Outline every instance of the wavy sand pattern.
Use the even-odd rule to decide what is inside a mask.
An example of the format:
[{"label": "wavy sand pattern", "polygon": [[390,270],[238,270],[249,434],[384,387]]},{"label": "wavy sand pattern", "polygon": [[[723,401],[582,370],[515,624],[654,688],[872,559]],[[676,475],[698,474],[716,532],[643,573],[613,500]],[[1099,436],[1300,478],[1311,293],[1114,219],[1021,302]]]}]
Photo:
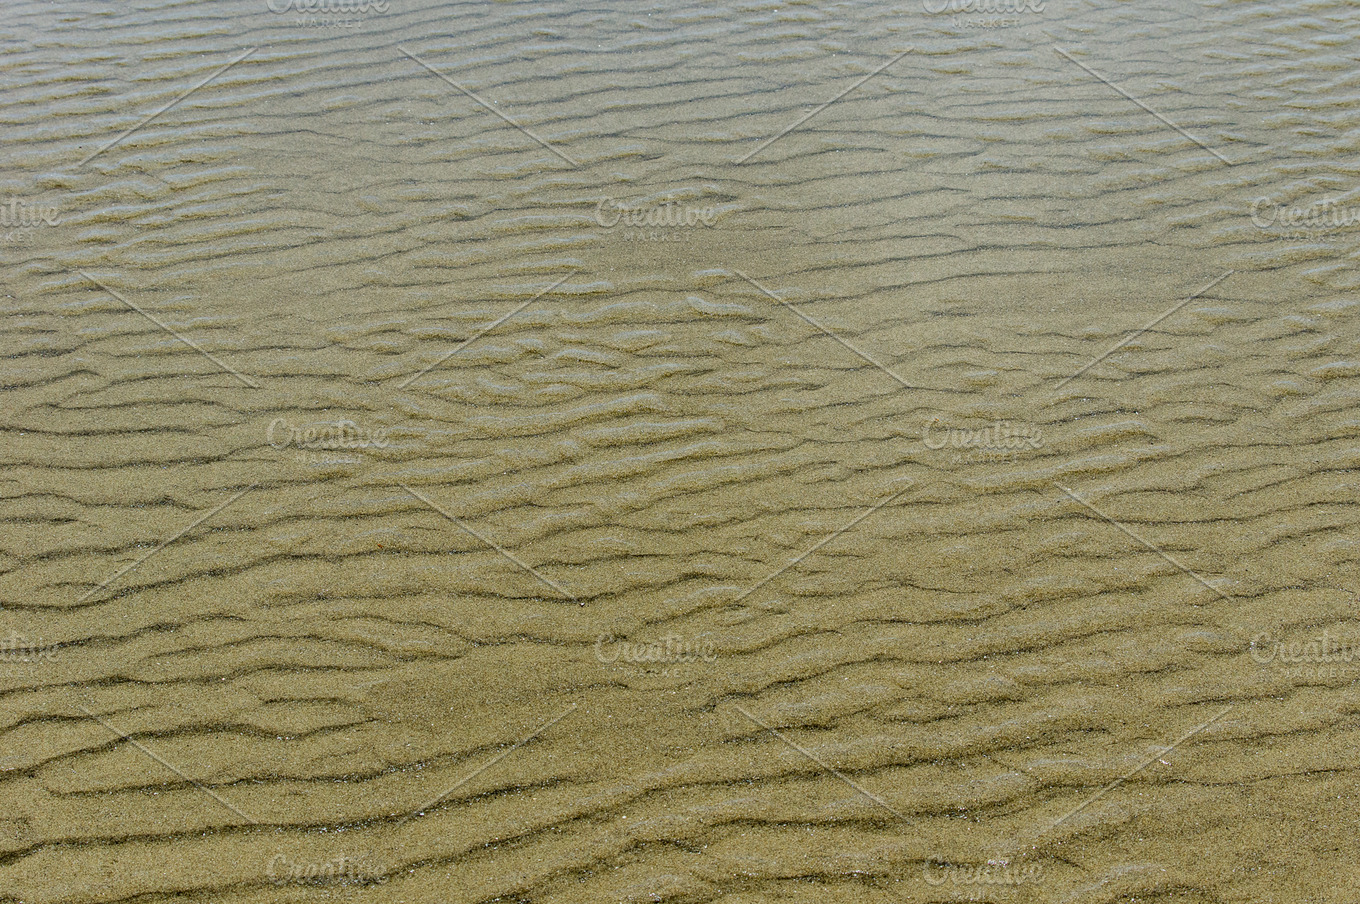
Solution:
[{"label": "wavy sand pattern", "polygon": [[4,403],[0,418],[0,902],[530,902],[1354,901],[1360,650],[1358,241],[1360,7],[1343,2],[1033,3],[1012,14],[930,12],[945,3],[442,3],[390,0],[358,13],[273,12],[267,2],[10,2],[0,30],[4,170]]}]

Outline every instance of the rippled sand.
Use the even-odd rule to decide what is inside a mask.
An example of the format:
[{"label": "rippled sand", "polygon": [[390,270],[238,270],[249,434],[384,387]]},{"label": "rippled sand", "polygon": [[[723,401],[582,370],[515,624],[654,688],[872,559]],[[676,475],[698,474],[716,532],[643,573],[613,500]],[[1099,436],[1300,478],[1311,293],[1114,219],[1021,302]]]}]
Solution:
[{"label": "rippled sand", "polygon": [[359,14],[273,12],[286,2],[10,2],[0,25],[4,307],[0,590],[0,902],[880,902],[1001,901],[1354,902],[1360,652],[1357,468],[1360,7],[1346,3],[1033,3],[1012,14],[931,12],[946,2],[466,3],[390,0]]}]

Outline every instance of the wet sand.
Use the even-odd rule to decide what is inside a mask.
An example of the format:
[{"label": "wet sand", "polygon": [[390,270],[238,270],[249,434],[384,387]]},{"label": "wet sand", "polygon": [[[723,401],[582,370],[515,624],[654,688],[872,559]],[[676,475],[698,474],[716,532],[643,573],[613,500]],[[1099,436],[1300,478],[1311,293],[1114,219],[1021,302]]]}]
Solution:
[{"label": "wet sand", "polygon": [[1360,652],[1355,484],[1360,376],[1355,60],[1360,9],[1348,4],[1033,3],[1000,15],[920,3],[380,3],[349,13],[278,11],[286,2],[18,3],[0,24],[4,210],[0,538],[0,902],[942,902],[1353,902]]}]

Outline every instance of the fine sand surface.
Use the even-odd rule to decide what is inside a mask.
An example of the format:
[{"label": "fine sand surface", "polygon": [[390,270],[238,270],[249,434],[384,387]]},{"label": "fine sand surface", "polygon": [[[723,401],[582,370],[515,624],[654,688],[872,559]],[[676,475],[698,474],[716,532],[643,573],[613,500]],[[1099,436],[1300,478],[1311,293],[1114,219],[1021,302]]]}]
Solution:
[{"label": "fine sand surface", "polygon": [[0,274],[0,474],[0,902],[413,902],[1345,902],[1358,901],[1360,466],[1360,6],[1349,2],[1037,1],[1011,13],[934,12],[947,2],[384,1],[349,13],[277,12],[288,0],[7,0],[0,22]]}]

